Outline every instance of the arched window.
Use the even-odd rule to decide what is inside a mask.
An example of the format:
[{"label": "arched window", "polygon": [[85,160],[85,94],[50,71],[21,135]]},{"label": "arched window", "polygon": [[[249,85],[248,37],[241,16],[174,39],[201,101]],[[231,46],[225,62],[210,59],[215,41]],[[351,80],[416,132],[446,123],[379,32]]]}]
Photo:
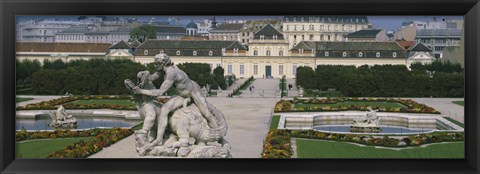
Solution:
[{"label": "arched window", "polygon": [[395,58],[397,57],[397,53],[395,52],[394,51],[392,56]]},{"label": "arched window", "polygon": [[359,52],[358,55],[358,57],[363,57],[363,52]]},{"label": "arched window", "polygon": [[347,55],[346,51],[345,53],[344,51],[342,54],[343,57],[346,57]]},{"label": "arched window", "polygon": [[148,50],[144,50],[144,55],[148,55]]},{"label": "arched window", "polygon": [[197,51],[193,51],[193,56],[197,56]]},{"label": "arched window", "polygon": [[213,56],[213,51],[209,51],[209,56]]},{"label": "arched window", "polygon": [[329,52],[325,52],[325,57],[328,57],[329,56]]},{"label": "arched window", "polygon": [[181,54],[180,50],[177,50],[176,53],[177,56]]},{"label": "arched window", "polygon": [[283,50],[280,50],[279,52],[279,56],[283,56]]},{"label": "arched window", "polygon": [[271,55],[271,51],[269,50],[266,51],[266,56],[270,56]]},{"label": "arched window", "polygon": [[376,57],[380,57],[381,56],[380,52],[377,52],[376,55]]},{"label": "arched window", "polygon": [[258,51],[256,50],[254,50],[253,54],[254,56],[258,56]]}]

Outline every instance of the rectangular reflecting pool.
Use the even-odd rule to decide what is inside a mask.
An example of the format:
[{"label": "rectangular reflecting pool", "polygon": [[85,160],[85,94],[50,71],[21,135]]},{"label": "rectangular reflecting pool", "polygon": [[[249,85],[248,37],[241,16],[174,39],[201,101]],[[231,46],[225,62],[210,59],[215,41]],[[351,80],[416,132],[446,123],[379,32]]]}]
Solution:
[{"label": "rectangular reflecting pool", "polygon": [[[115,127],[128,128],[139,124],[142,120],[128,120],[121,118],[112,118],[84,117],[76,117],[77,121],[77,127],[73,129],[85,129],[101,127]],[[48,126],[52,119],[48,117],[42,117],[44,118],[30,119],[16,119],[16,130],[20,130],[23,128],[27,130],[54,130],[54,128]]]}]

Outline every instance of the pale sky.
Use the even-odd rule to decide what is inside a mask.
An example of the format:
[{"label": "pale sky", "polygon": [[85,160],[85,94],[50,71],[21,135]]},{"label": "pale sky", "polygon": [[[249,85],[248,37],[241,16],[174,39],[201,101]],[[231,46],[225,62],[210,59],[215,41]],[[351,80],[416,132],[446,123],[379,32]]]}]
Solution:
[{"label": "pale sky", "polygon": [[[448,19],[457,20],[463,20],[463,16],[369,16],[368,17],[369,22],[376,28],[379,28],[387,30],[398,31],[400,28],[402,23],[408,20],[429,21],[433,21],[433,18],[436,17],[438,21],[445,17]],[[167,21],[168,18],[173,17],[179,18],[181,23],[185,25],[191,21],[200,22],[207,18],[213,18],[213,16],[130,16],[128,17],[135,17],[142,21],[149,21],[153,17],[155,17],[155,21]],[[264,19],[268,18],[272,19],[277,18],[282,19],[284,16],[215,16],[217,21],[221,22],[225,20],[249,20]],[[18,16],[16,21],[24,21],[32,19],[38,19],[36,20],[47,19],[54,19],[74,20],[79,16]]]}]

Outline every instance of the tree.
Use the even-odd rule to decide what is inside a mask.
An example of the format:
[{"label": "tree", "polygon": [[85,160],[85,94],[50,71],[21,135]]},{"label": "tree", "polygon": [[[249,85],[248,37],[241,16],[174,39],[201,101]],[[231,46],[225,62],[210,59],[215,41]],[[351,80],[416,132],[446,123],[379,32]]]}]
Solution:
[{"label": "tree", "polygon": [[317,84],[315,80],[315,74],[314,70],[310,67],[302,67],[302,66],[297,68],[296,79],[296,84],[297,84],[306,89],[317,89]]},{"label": "tree", "polygon": [[41,65],[39,61],[35,59],[35,60],[32,61],[28,59],[21,61],[17,59],[16,60],[16,77],[17,85],[22,85],[29,84],[33,73],[34,73],[40,70],[41,69]]},{"label": "tree", "polygon": [[[214,78],[214,80],[219,87],[224,90],[227,88],[226,79],[225,81],[224,73],[224,69],[220,66],[219,66],[215,68],[213,72]],[[216,85],[215,87],[213,83],[212,85],[212,88],[216,88]]]},{"label": "tree", "polygon": [[130,32],[130,40],[128,41],[136,41],[143,42],[148,39],[156,39],[156,34],[155,27],[151,25],[142,25],[134,29]]}]

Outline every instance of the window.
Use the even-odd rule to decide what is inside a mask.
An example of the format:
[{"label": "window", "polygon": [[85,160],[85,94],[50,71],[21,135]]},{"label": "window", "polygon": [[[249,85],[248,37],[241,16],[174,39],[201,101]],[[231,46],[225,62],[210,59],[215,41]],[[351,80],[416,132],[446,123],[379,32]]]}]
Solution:
[{"label": "window", "polygon": [[279,52],[279,56],[283,56],[283,50],[280,50]]},{"label": "window", "polygon": [[309,35],[309,40],[314,40],[314,35],[312,34]]},{"label": "window", "polygon": [[234,55],[238,55],[238,48],[234,48]]},{"label": "window", "polygon": [[242,63],[240,66],[240,74],[243,75],[244,75],[244,66]]},{"label": "window", "polygon": [[302,49],[298,49],[299,53],[299,54],[303,54],[304,50]]},{"label": "window", "polygon": [[209,51],[208,55],[209,53],[209,56],[211,56],[213,55],[213,51]]},{"label": "window", "polygon": [[376,55],[376,57],[380,57],[381,56],[380,52],[377,52]]},{"label": "window", "polygon": [[253,68],[253,74],[256,75],[258,74],[258,65],[254,65]]},{"label": "window", "polygon": [[144,50],[144,55],[148,55],[148,50]]},{"label": "window", "polygon": [[392,56],[395,58],[397,57],[397,53],[395,52],[394,51]]},{"label": "window", "polygon": [[342,54],[343,57],[346,57],[347,55],[346,51],[345,53],[344,51]]},{"label": "window", "polygon": [[227,72],[228,74],[232,74],[233,68],[232,70],[232,66],[230,63],[227,67]]},{"label": "window", "polygon": [[283,75],[283,65],[279,65],[279,70],[278,74],[281,75]]},{"label": "window", "polygon": [[359,52],[358,55],[358,57],[363,57],[363,52]]},{"label": "window", "polygon": [[193,51],[193,56],[197,56],[197,51]]},{"label": "window", "polygon": [[297,65],[293,65],[292,68],[293,75],[296,75],[297,69]]},{"label": "window", "polygon": [[162,50],[161,49],[160,54],[164,54],[164,51]]},{"label": "window", "polygon": [[325,52],[325,57],[328,57],[329,56],[329,52]]},{"label": "window", "polygon": [[331,36],[329,35],[327,35],[327,41],[330,41],[331,40]]},{"label": "window", "polygon": [[176,54],[177,56],[181,54],[182,53],[178,50],[177,49]]},{"label": "window", "polygon": [[323,41],[324,41],[324,35],[322,33],[320,36],[320,40]]},{"label": "window", "polygon": [[222,65],[220,64],[216,64],[216,67],[220,67]]},{"label": "window", "polygon": [[266,56],[270,56],[271,55],[271,51],[269,50],[266,51]]},{"label": "window", "polygon": [[254,56],[258,56],[258,51],[256,50],[254,50],[253,54]]}]

